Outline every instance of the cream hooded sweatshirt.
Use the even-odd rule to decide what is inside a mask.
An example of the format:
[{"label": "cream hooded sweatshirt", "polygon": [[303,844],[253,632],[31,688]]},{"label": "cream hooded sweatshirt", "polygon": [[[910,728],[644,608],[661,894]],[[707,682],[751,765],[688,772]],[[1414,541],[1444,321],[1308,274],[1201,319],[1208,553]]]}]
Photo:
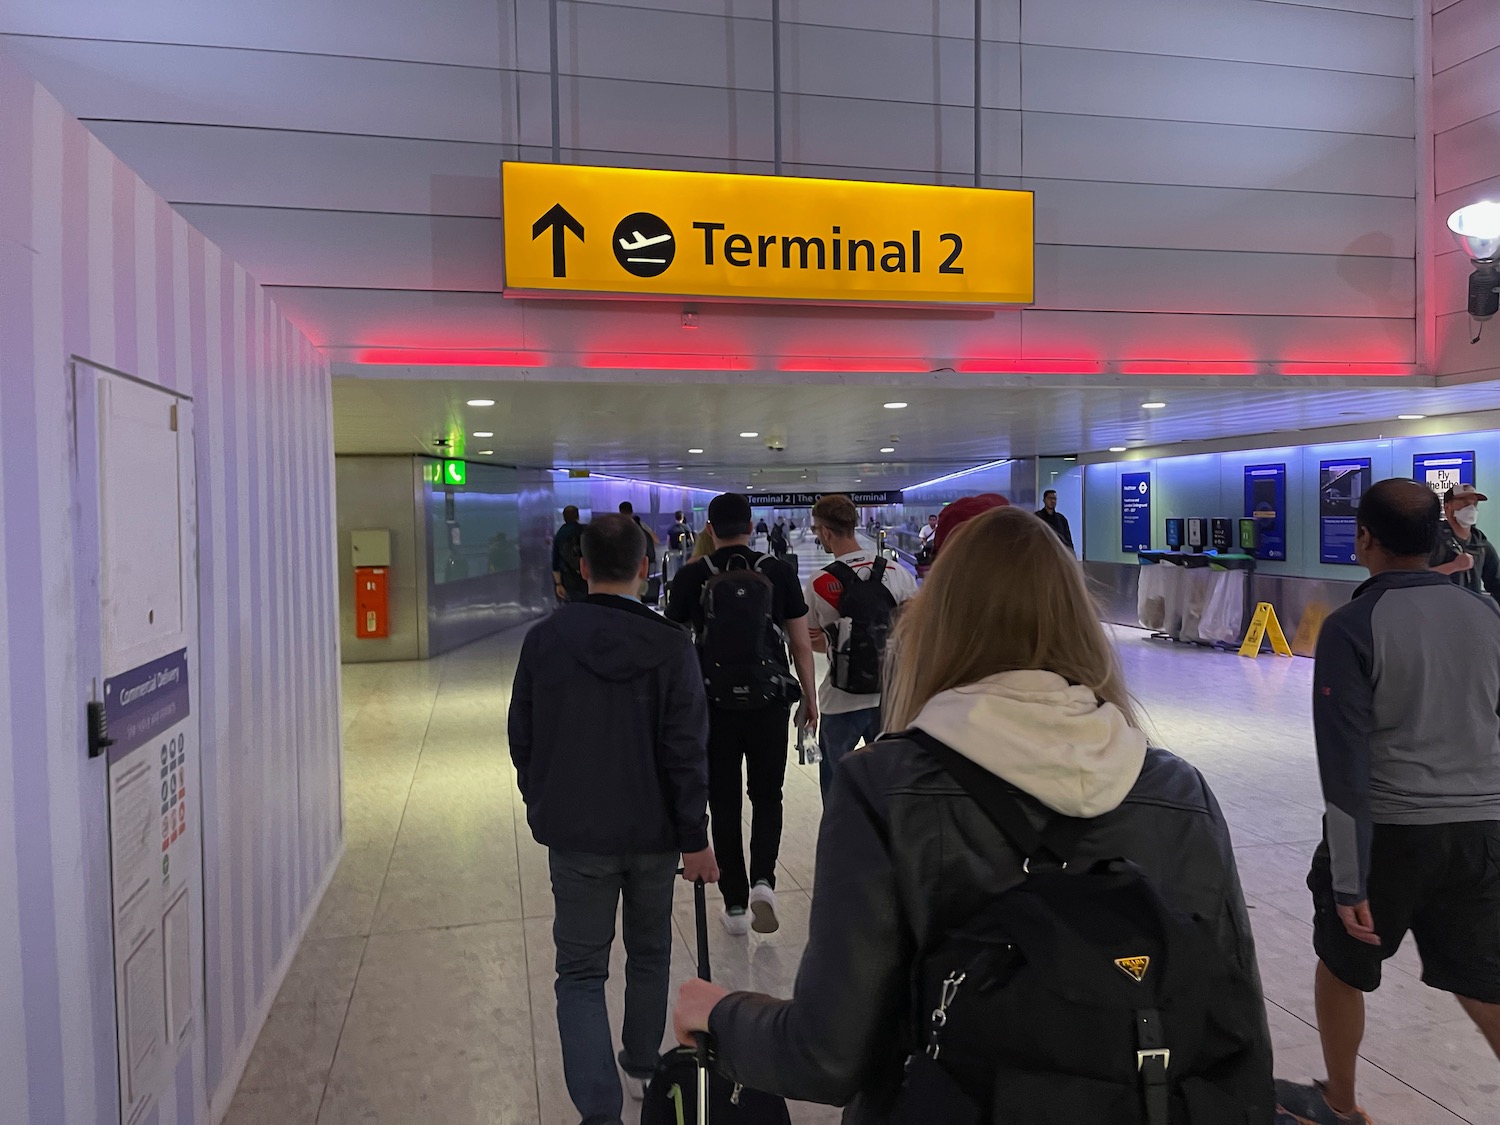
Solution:
[{"label": "cream hooded sweatshirt", "polygon": [[1099,702],[1089,688],[1069,684],[1064,678],[1048,671],[1028,670],[999,673],[969,685],[940,693],[928,702],[912,724],[1061,814],[1091,819],[1119,807],[1140,775],[1147,747],[1146,736],[1128,724],[1122,712],[1112,704]]}]

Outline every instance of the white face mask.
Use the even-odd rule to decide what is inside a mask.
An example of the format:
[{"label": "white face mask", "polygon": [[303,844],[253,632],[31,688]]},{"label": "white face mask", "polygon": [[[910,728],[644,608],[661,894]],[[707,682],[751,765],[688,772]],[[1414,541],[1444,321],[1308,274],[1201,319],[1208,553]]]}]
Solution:
[{"label": "white face mask", "polygon": [[1456,522],[1465,527],[1472,527],[1476,525],[1478,520],[1478,512],[1477,505],[1469,505],[1455,512],[1454,517]]}]

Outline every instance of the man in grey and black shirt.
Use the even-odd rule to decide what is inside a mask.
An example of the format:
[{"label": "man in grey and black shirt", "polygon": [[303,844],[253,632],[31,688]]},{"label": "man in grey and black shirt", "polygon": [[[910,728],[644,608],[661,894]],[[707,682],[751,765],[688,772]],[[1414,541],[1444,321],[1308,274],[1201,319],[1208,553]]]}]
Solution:
[{"label": "man in grey and black shirt", "polygon": [[1500,602],[1500,557],[1486,536],[1478,527],[1479,503],[1489,499],[1472,484],[1459,484],[1446,491],[1435,544],[1429,560],[1433,570],[1448,576],[1451,582],[1477,592],[1486,592]]},{"label": "man in grey and black shirt", "polygon": [[1356,558],[1373,576],[1323,624],[1316,651],[1313,715],[1325,808],[1324,835],[1307,880],[1315,901],[1316,1001],[1329,1081],[1311,1088],[1277,1083],[1281,1106],[1304,1123],[1368,1122],[1355,1101],[1355,1065],[1364,1025],[1364,994],[1379,987],[1382,962],[1394,954],[1409,930],[1417,941],[1426,985],[1454,993],[1500,1056],[1500,610],[1492,599],[1462,589],[1427,568],[1439,517],[1437,496],[1412,480],[1383,480],[1363,495],[1357,513]]}]

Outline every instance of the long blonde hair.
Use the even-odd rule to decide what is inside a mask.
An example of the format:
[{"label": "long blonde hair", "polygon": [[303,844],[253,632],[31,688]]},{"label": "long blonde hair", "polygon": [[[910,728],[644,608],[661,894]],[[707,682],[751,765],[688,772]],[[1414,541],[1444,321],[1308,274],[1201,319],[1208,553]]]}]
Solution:
[{"label": "long blonde hair", "polygon": [[694,561],[714,553],[716,545],[710,525],[705,524],[696,537],[693,551],[688,561]]},{"label": "long blonde hair", "polygon": [[935,695],[1007,670],[1047,670],[1091,689],[1099,699],[1119,707],[1133,727],[1138,725],[1111,642],[1101,624],[1080,565],[1046,523],[1017,507],[992,509],[968,521],[947,539],[918,596],[904,607],[889,653],[883,709],[887,731],[906,730]]}]

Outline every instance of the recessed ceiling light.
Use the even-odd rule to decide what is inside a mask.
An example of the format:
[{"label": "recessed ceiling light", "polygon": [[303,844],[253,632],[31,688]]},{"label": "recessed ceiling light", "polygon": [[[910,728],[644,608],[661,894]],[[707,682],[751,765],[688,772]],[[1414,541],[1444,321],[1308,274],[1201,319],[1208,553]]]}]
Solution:
[{"label": "recessed ceiling light", "polygon": [[897,401],[893,402],[887,402],[883,404],[885,409],[895,410],[900,409],[904,409],[908,407],[908,403],[904,402]]},{"label": "recessed ceiling light", "polygon": [[681,465],[675,467],[675,471],[682,471],[685,467]]},{"label": "recessed ceiling light", "polygon": [[471,435],[476,438],[489,438],[494,436],[494,433],[490,431],[476,431]]},{"label": "recessed ceiling light", "polygon": [[495,400],[480,398],[467,400],[467,405],[473,407],[487,407],[495,405]]},{"label": "recessed ceiling light", "polygon": [[1141,404],[1141,409],[1151,410],[1164,409],[1167,404],[1161,401],[1154,401],[1150,402],[1145,402]]},{"label": "recessed ceiling light", "polygon": [[880,452],[888,454],[895,452],[895,447],[881,447]]},{"label": "recessed ceiling light", "polygon": [[739,434],[740,438],[755,438],[759,436],[759,433],[755,431],[746,431]]},{"label": "recessed ceiling light", "polygon": [[1398,420],[1423,420],[1426,416],[1422,414],[1402,414],[1398,415]]},{"label": "recessed ceiling light", "polygon": [[1114,453],[1118,453],[1127,451],[1127,446],[1111,446],[1108,451]]},{"label": "recessed ceiling light", "polygon": [[704,449],[700,448],[691,448],[686,451],[690,454],[700,454],[704,453]]},{"label": "recessed ceiling light", "polygon": [[854,483],[862,483],[862,478],[856,478]]},{"label": "recessed ceiling light", "polygon": [[1076,461],[1078,457],[1074,456],[1067,456],[1062,459],[1068,461]]},{"label": "recessed ceiling light", "polygon": [[483,456],[490,456],[494,454],[494,450],[481,450],[478,455]]}]

